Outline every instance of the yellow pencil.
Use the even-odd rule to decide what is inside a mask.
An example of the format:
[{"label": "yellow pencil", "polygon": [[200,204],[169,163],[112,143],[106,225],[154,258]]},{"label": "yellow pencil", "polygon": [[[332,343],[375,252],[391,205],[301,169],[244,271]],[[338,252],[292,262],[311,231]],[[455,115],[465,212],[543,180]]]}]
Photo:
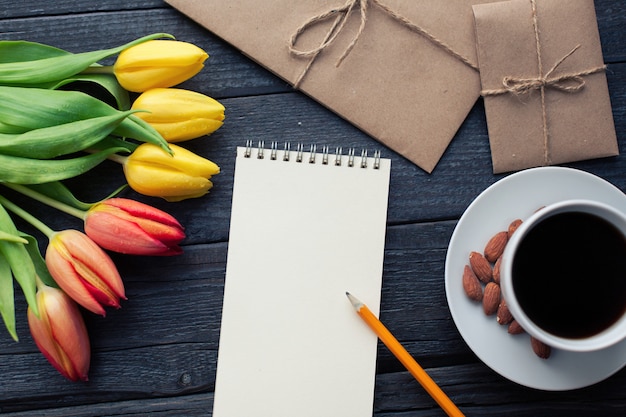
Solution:
[{"label": "yellow pencil", "polygon": [[359,315],[394,355],[406,368],[446,413],[448,416],[463,417],[464,415],[408,352],[374,314],[370,311],[368,307],[348,292],[345,293]]}]

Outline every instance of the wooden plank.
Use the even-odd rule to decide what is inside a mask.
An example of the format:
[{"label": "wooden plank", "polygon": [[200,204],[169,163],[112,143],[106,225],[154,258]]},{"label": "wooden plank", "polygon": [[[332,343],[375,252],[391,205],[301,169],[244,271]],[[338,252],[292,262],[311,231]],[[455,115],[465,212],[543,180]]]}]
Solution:
[{"label": "wooden plank", "polygon": [[97,352],[92,362],[92,369],[90,373],[91,382],[83,383],[73,383],[62,379],[52,367],[43,367],[39,362],[44,359],[34,354],[26,355],[10,355],[3,365],[3,369],[10,367],[12,375],[8,375],[4,371],[2,386],[2,399],[0,403],[0,412],[5,413],[21,411],[73,406],[131,399],[162,398],[182,395],[195,392],[213,390],[215,374],[216,352],[203,343],[179,343],[156,346],[139,347]]},{"label": "wooden plank", "polygon": [[168,7],[164,1],[160,0],[137,0],[130,2],[123,0],[110,0],[103,2],[78,2],[74,0],[56,0],[52,2],[28,1],[14,2],[16,1],[0,1],[0,18],[6,19],[9,18],[13,19],[36,16],[56,16],[66,14],[71,14],[101,12],[112,12],[126,10],[131,10],[150,9]]},{"label": "wooden plank", "polygon": [[[612,378],[611,383],[605,382],[580,390],[565,392],[543,392],[519,386],[505,386],[508,382],[477,364],[451,367],[427,368],[427,372],[439,383],[444,390],[468,416],[498,416],[507,415],[531,417],[544,413],[582,417],[596,415],[621,417],[626,404],[624,400],[614,400],[622,394],[621,388],[626,381],[626,372],[621,371]],[[122,400],[112,403],[100,403],[64,406],[58,403],[43,411],[35,410],[10,412],[2,410],[7,417],[44,416],[48,417],[125,416],[141,415],[172,416],[184,415],[190,417],[211,415],[214,394],[209,392],[181,394],[165,398]],[[407,372],[394,372],[377,376],[375,390],[374,417],[436,416],[444,415],[429,396]],[[467,386],[475,387],[468,391]],[[592,404],[589,398],[596,399]]]},{"label": "wooden plank", "polygon": [[626,4],[623,2],[618,2],[611,0],[594,0],[597,17],[604,58],[606,63],[623,62],[626,60],[626,31],[623,30],[626,19]]},{"label": "wooden plank", "polygon": [[63,407],[59,408],[55,407],[44,410],[34,410],[19,412],[8,412],[5,417],[82,417],[95,416],[106,417],[148,415],[156,417],[170,416],[175,417],[205,417],[211,415],[213,393],[201,393],[171,397],[166,399],[130,400],[119,401],[114,403],[104,403]]},{"label": "wooden plank", "polygon": [[[511,414],[517,416],[532,416],[543,415],[548,410],[558,411],[559,415],[576,416],[602,415],[619,416],[623,414],[623,402],[613,402],[614,398],[621,396],[620,383],[626,376],[626,372],[621,372],[614,376],[613,383],[600,383],[595,386],[573,391],[559,392],[550,392],[535,390],[510,383],[489,369],[478,364],[433,368],[425,368],[429,374],[455,403],[469,416],[499,416]],[[377,375],[375,407],[375,415],[380,417],[401,416],[441,416],[445,415],[411,375],[405,372]],[[585,403],[587,398],[594,398],[594,404]]]}]

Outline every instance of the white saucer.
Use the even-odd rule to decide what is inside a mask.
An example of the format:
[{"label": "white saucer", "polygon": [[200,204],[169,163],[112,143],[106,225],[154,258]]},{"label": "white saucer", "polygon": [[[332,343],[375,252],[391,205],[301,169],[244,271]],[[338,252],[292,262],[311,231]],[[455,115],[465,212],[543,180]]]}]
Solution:
[{"label": "white saucer", "polygon": [[507,333],[507,326],[500,326],[492,315],[488,317],[483,313],[481,304],[469,300],[462,287],[462,274],[471,251],[482,251],[489,238],[499,231],[506,230],[510,222],[517,218],[525,219],[539,207],[563,200],[579,198],[595,200],[607,203],[626,212],[626,195],[619,189],[603,179],[580,170],[558,167],[543,167],[530,169],[513,174],[493,184],[478,196],[468,207],[458,222],[450,241],[445,266],[445,286],[448,303],[453,319],[461,335],[472,350],[483,362],[501,375],[521,385],[544,390],[568,390],[588,386],[607,378],[626,365],[626,340],[606,349],[588,353],[575,353],[553,349],[551,357],[546,360],[538,358],[531,349],[528,334],[512,335]]}]

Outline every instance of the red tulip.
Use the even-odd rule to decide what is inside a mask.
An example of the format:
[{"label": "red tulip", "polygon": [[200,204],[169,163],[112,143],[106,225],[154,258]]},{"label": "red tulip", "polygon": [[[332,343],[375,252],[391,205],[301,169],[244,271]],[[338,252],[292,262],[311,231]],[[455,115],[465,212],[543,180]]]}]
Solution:
[{"label": "red tulip", "polygon": [[109,256],[91,239],[85,234],[76,230],[64,230],[53,234],[46,252],[46,264],[52,276],[60,287],[73,299],[79,304],[96,314],[105,315],[104,306],[120,308],[119,298],[125,299],[125,293],[123,283],[115,265]]},{"label": "red tulip", "polygon": [[65,377],[73,381],[87,381],[90,362],[90,344],[86,327],[81,314],[75,302],[61,290],[41,284],[38,290],[36,297],[39,314],[38,318],[29,307],[27,314],[31,334],[37,346],[49,362]]},{"label": "red tulip", "polygon": [[126,254],[168,256],[182,253],[179,243],[185,238],[183,227],[174,217],[152,206],[133,200],[121,198],[111,198],[93,206],[87,213],[85,219],[85,231],[87,235],[103,248],[113,251]]}]

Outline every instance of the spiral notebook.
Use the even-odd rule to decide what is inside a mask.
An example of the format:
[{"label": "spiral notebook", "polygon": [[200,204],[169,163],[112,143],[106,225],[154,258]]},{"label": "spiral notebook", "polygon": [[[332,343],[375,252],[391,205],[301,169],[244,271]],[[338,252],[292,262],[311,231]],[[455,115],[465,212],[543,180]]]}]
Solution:
[{"label": "spiral notebook", "polygon": [[348,290],[362,300],[378,315],[381,290],[389,181],[391,160],[364,152],[347,151],[298,147],[251,145],[237,148],[228,253],[213,412],[214,417],[297,417],[320,416],[361,417],[373,415],[377,338],[356,314],[345,294]]}]

